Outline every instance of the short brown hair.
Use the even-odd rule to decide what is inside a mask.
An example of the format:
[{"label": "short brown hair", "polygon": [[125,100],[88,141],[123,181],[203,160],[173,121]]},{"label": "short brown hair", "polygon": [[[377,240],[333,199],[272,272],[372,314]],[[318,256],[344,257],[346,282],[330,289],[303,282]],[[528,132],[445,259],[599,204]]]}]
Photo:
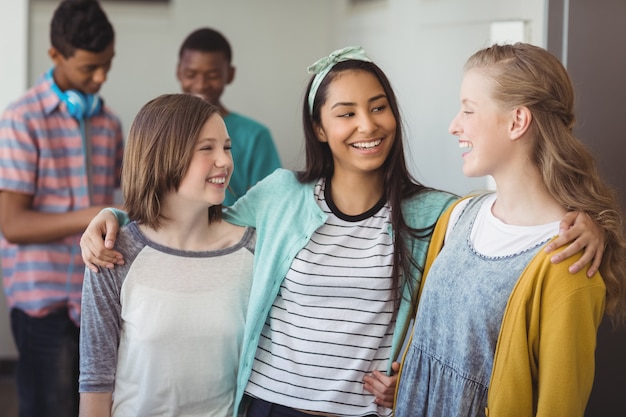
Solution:
[{"label": "short brown hair", "polygon": [[[164,94],[150,101],[140,109],[131,126],[124,153],[122,172],[122,189],[125,202],[125,207],[130,219],[155,229],[159,228],[165,218],[161,211],[160,202],[165,193],[177,190],[189,167],[200,132],[207,120],[214,114],[219,114],[217,107],[195,96],[184,94]],[[208,220],[212,221],[221,218],[222,205],[209,207]]]}]

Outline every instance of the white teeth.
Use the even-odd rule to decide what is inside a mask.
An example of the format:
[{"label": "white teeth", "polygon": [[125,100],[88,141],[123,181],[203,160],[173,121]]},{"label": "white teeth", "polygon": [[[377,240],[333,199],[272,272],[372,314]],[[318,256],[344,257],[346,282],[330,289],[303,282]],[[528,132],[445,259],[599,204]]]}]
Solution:
[{"label": "white teeth", "polygon": [[473,147],[472,143],[471,142],[461,141],[459,143],[459,148],[469,148]]},{"label": "white teeth", "polygon": [[225,182],[225,178],[223,177],[218,177],[216,178],[209,178],[207,181],[211,183],[218,184],[224,184]]},{"label": "white teeth", "polygon": [[364,149],[368,149],[373,148],[379,145],[383,141],[379,139],[380,140],[378,140],[371,142],[361,142],[352,144],[352,146],[357,148]]}]

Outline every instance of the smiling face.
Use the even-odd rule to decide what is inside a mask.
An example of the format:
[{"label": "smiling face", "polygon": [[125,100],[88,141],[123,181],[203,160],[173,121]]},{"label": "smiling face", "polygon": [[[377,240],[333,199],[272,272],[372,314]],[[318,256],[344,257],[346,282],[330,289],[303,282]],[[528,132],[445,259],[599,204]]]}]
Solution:
[{"label": "smiling face", "polygon": [[192,158],[186,173],[181,182],[176,193],[178,197],[182,197],[192,204],[195,202],[205,206],[221,205],[225,197],[225,192],[231,177],[233,169],[233,162],[231,152],[231,141],[228,135],[223,119],[218,114],[212,114],[203,126],[199,135]]},{"label": "smiling face", "polygon": [[389,154],[395,138],[396,122],[383,87],[374,75],[368,72],[359,70],[347,70],[338,74],[329,86],[327,98],[320,110],[321,125],[315,128],[319,140],[328,144],[333,156],[335,174],[382,175],[382,167]]},{"label": "smiling face", "polygon": [[510,131],[513,120],[511,111],[504,110],[491,96],[492,87],[489,78],[479,70],[475,69],[465,73],[461,88],[461,109],[450,124],[449,131],[459,138],[459,146],[464,150],[463,157],[463,173],[469,177],[476,177],[488,175],[496,175],[509,166],[510,159],[513,155]]},{"label": "smiling face", "polygon": [[213,52],[208,52],[186,49],[183,52],[177,67],[177,77],[179,81],[183,92],[189,94],[196,95],[213,104],[221,107],[220,98],[223,93],[226,86],[231,83],[234,77],[234,69],[228,61],[224,52],[219,51]]}]

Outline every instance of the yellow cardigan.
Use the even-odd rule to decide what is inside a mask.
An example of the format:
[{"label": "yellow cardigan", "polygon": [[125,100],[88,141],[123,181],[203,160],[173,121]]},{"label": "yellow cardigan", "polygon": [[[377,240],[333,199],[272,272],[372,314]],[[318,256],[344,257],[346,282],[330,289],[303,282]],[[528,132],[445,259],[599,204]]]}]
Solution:
[{"label": "yellow cardigan", "polygon": [[[505,310],[496,348],[493,367],[488,392],[488,405],[485,412],[488,417],[519,417],[526,416],[549,417],[568,417],[583,416],[593,383],[595,364],[596,333],[604,312],[606,288],[599,273],[588,279],[585,270],[572,275],[567,269],[571,262],[551,263],[550,256],[541,250],[531,261],[520,277],[510,296]],[[420,295],[430,267],[442,247],[448,222],[455,204],[440,217],[431,240],[420,290]],[[580,254],[571,259],[580,259]]]}]

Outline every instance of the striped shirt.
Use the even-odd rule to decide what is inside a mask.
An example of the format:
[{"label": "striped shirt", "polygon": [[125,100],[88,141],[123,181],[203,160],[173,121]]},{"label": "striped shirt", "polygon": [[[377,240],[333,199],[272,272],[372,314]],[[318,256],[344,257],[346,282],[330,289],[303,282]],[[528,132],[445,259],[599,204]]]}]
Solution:
[{"label": "striped shirt", "polygon": [[390,233],[390,206],[381,200],[374,208],[359,216],[347,216],[335,208],[322,180],[315,188],[316,201],[328,216],[326,223],[319,228],[293,261],[270,312],[262,332],[246,393],[264,400],[293,408],[317,411],[338,415],[389,415],[392,410],[376,406],[373,396],[363,389],[363,377],[374,370],[385,372],[390,353],[392,335],[394,331],[392,289],[393,242]]},{"label": "striped shirt", "polygon": [[[69,115],[64,104],[50,88],[50,82],[43,76],[22,97],[8,107],[0,118],[0,189],[33,196],[33,210],[51,213],[69,212],[90,206],[89,191],[81,131],[78,121]],[[12,244],[2,237],[0,244],[5,291],[9,308],[18,308],[35,317],[41,317],[58,308],[67,306],[74,321],[79,324],[80,302],[84,268],[79,245],[80,233],[51,243],[29,244]],[[89,119],[86,124],[91,150],[93,205],[112,205],[114,189],[119,186],[119,176],[123,151],[122,128],[119,120],[105,105],[101,113]]]}]

